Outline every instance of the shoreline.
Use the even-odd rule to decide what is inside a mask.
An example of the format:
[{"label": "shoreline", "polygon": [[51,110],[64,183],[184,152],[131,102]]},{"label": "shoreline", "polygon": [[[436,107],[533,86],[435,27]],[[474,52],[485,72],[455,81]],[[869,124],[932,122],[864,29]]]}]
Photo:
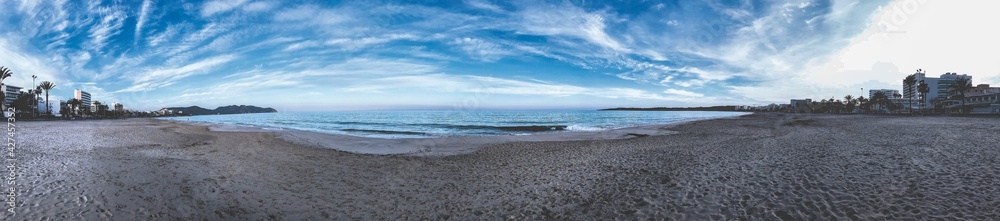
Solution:
[{"label": "shoreline", "polygon": [[268,132],[273,133],[282,140],[299,145],[323,149],[329,149],[358,154],[392,155],[431,156],[444,156],[465,154],[473,152],[486,146],[512,142],[546,142],[624,139],[675,134],[670,128],[680,125],[700,121],[735,118],[752,115],[756,113],[750,113],[743,115],[683,121],[660,124],[627,127],[597,131],[561,131],[520,135],[463,135],[421,138],[381,138],[319,132],[285,128],[269,129],[252,125],[241,125],[153,118],[152,120],[206,127],[209,131],[224,132],[246,132],[253,133]]}]

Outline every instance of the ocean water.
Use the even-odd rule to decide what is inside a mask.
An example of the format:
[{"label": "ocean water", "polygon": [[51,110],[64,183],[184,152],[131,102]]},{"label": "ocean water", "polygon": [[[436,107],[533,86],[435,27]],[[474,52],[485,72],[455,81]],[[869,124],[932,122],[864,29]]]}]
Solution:
[{"label": "ocean water", "polygon": [[735,112],[688,111],[605,111],[588,110],[584,111],[360,111],[271,113],[224,115],[206,115],[186,117],[170,117],[164,118],[170,120],[200,122],[229,125],[249,126],[267,129],[290,129],[368,137],[391,138],[419,138],[453,136],[518,135],[575,131],[597,131],[639,126],[672,123],[744,115],[749,113]]}]

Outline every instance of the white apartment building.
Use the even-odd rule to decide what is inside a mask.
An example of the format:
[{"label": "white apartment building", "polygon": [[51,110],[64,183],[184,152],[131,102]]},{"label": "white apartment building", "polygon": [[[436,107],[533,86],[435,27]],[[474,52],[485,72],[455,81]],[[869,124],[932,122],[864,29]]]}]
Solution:
[{"label": "white apartment building", "polygon": [[15,86],[3,84],[4,85],[0,85],[0,91],[2,91],[5,95],[4,106],[5,108],[11,105],[16,98],[20,94],[22,87]]},{"label": "white apartment building", "polygon": [[884,93],[887,97],[888,98],[894,98],[895,93],[896,94],[899,94],[899,91],[894,89],[873,89],[869,91],[868,99],[872,98],[877,92],[881,92]]},{"label": "white apartment building", "polygon": [[[972,77],[965,74],[946,73],[941,75],[937,78],[931,77],[927,77],[925,71],[920,71],[913,73],[916,81],[915,85],[910,86],[908,85],[903,85],[904,90],[903,92],[904,98],[920,101],[918,88],[921,81],[928,85],[929,89],[923,106],[928,108],[933,107],[935,101],[942,101],[947,99],[949,95],[949,87],[955,83],[955,79],[962,77],[969,79],[971,81]],[[915,105],[914,108],[919,108],[919,105]]]}]

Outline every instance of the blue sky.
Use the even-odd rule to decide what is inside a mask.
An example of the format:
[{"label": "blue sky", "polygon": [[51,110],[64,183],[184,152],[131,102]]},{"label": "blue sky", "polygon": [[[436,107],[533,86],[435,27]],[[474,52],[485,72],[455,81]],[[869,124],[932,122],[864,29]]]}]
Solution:
[{"label": "blue sky", "polygon": [[251,104],[293,111],[377,109],[581,109],[626,106],[685,106],[783,103],[792,98],[822,98],[861,93],[860,88],[898,88],[902,77],[920,67],[932,74],[955,72],[973,75],[978,82],[1000,80],[1000,62],[990,53],[984,58],[972,55],[998,49],[988,30],[991,13],[972,1],[715,1],[431,1],[424,3],[381,1],[279,1],[253,0],[193,1],[1,1],[6,10],[0,17],[0,64],[11,69],[16,75],[3,83],[30,87],[32,74],[58,85],[51,93],[52,100],[70,98],[75,87],[91,92],[97,101],[123,103],[129,109],[152,110],[168,106]]}]

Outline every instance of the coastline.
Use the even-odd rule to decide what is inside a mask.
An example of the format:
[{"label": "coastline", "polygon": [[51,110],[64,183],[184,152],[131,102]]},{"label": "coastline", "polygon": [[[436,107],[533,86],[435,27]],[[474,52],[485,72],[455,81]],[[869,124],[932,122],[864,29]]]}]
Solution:
[{"label": "coastline", "polygon": [[960,117],[930,117],[922,118],[891,116],[788,114],[764,113],[683,123],[668,127],[669,134],[621,139],[558,141],[514,141],[491,144],[467,153],[433,157],[398,154],[389,155],[357,154],[290,143],[271,131],[243,132],[211,131],[208,127],[145,119],[70,122],[62,121],[25,122],[18,125],[20,163],[18,219],[209,219],[234,220],[287,219],[461,219],[660,219],[695,220],[718,219],[856,219],[860,220],[937,218],[948,219],[988,219],[1000,216],[1000,191],[994,184],[1000,182],[1000,149],[995,148],[1000,122]]},{"label": "coastline", "polygon": [[677,133],[669,129],[675,126],[698,121],[732,118],[737,118],[745,115],[674,122],[670,123],[628,127],[596,131],[563,131],[522,135],[474,135],[452,136],[425,138],[380,138],[318,132],[283,128],[274,130],[250,125],[239,125],[159,119],[153,120],[207,127],[209,131],[224,132],[273,132],[282,140],[299,145],[316,148],[337,150],[357,154],[429,156],[445,156],[471,153],[485,146],[511,142],[577,141],[596,140],[623,139],[642,137],[667,135]]}]

